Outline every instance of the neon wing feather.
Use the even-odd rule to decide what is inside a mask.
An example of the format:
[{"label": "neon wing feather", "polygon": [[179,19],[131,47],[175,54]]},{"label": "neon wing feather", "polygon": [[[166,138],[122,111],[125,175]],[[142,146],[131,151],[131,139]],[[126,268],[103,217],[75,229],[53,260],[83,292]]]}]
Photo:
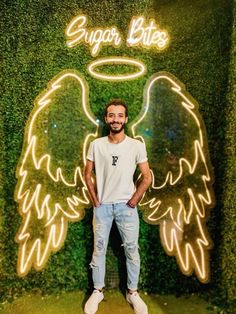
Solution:
[{"label": "neon wing feather", "polygon": [[152,76],[146,84],[144,95],[144,106],[139,118],[130,126],[133,136],[142,140],[146,145],[153,181],[151,187],[145,194],[140,205],[144,212],[144,218],[148,223],[160,225],[160,233],[162,244],[167,254],[175,256],[183,274],[190,275],[194,271],[201,282],[209,281],[209,269],[208,252],[212,244],[206,228],[206,221],[209,215],[207,209],[213,207],[213,195],[212,184],[213,178],[208,153],[206,133],[203,121],[198,111],[198,105],[186,91],[183,85],[171,74],[164,72],[159,72]]},{"label": "neon wing feather", "polygon": [[88,96],[88,86],[80,74],[74,71],[63,71],[50,82],[47,89],[36,99],[35,104],[27,123],[23,147],[16,174],[18,180],[15,192],[15,199],[19,206],[19,212],[22,217],[22,222],[15,239],[19,244],[17,272],[21,276],[25,276],[33,266],[37,270],[41,270],[45,265],[51,253],[60,250],[66,238],[68,222],[81,220],[84,215],[84,208],[89,205],[86,187],[83,179],[81,166],[85,163],[85,155],[89,142],[97,136],[98,125],[88,110],[87,100]]}]

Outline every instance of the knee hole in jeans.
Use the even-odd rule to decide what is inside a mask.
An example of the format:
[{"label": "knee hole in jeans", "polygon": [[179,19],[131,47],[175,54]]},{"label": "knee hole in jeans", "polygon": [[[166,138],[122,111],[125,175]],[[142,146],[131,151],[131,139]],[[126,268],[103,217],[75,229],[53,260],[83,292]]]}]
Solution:
[{"label": "knee hole in jeans", "polygon": [[102,239],[98,239],[96,243],[96,247],[98,251],[103,251],[105,246],[104,243],[105,241]]},{"label": "knee hole in jeans", "polygon": [[139,261],[139,251],[138,253],[139,246],[134,241],[132,242],[124,243],[125,254],[128,259],[135,261]]},{"label": "knee hole in jeans", "polygon": [[105,254],[105,240],[102,238],[98,238],[95,243],[94,252],[93,254],[97,256],[99,256]]}]

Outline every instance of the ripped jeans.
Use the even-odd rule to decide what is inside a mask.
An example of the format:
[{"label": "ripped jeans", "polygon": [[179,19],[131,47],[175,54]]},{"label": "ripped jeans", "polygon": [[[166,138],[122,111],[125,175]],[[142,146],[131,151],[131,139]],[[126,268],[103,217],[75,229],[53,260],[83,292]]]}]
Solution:
[{"label": "ripped jeans", "polygon": [[106,254],[109,237],[110,232],[113,220],[114,219],[122,239],[126,258],[127,276],[127,285],[128,289],[135,290],[137,289],[140,270],[140,260],[138,248],[139,226],[139,218],[137,208],[131,208],[125,203],[116,203],[112,204],[103,204],[98,207],[94,208],[93,220],[94,242],[94,249],[91,264],[94,288],[99,289],[103,288],[105,285],[105,270]]}]

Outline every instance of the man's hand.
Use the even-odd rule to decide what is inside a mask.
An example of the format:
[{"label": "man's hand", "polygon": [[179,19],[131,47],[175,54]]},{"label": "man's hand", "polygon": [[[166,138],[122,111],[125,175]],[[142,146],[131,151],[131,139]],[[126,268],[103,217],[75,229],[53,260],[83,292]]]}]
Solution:
[{"label": "man's hand", "polygon": [[93,206],[95,207],[99,207],[101,205],[99,201],[98,200],[94,200],[96,201],[93,201]]},{"label": "man's hand", "polygon": [[132,208],[135,208],[139,201],[137,198],[136,196],[135,198],[135,194],[127,203],[128,206]]},{"label": "man's hand", "polygon": [[150,185],[152,181],[151,173],[150,171],[148,162],[144,162],[139,164],[139,168],[141,172],[142,176],[142,179],[135,192],[132,197],[126,204],[132,208],[133,208],[138,204],[141,199],[143,195]]}]

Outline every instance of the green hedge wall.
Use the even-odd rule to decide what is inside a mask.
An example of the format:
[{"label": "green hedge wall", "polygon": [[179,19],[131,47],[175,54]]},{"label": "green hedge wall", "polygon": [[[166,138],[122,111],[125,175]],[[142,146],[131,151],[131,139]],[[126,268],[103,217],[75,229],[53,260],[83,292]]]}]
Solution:
[{"label": "green hedge wall", "polygon": [[[235,262],[234,258],[235,246],[231,240],[235,233],[233,198],[233,184],[234,151],[233,134],[235,127],[232,113],[235,96],[233,86],[233,79],[235,63],[232,49],[230,62],[230,56],[233,10],[233,1],[200,0],[195,2],[184,0],[128,1],[122,0],[90,1],[20,0],[2,1],[2,6],[3,17],[2,21],[3,74],[4,78],[0,122],[1,163],[0,172],[0,228],[1,236],[0,255],[1,278],[0,291],[3,299],[18,295],[23,291],[38,289],[44,293],[50,293],[64,290],[85,289],[91,284],[89,265],[92,249],[91,209],[86,215],[83,221],[69,224],[68,235],[63,249],[50,257],[47,267],[41,272],[31,271],[27,277],[19,278],[16,274],[17,248],[14,238],[21,222],[13,196],[16,182],[15,174],[16,166],[21,152],[25,124],[32,109],[34,100],[52,78],[64,69],[77,69],[83,74],[90,87],[90,107],[95,116],[102,120],[104,104],[111,98],[118,97],[124,98],[130,106],[130,122],[138,114],[141,108],[143,88],[148,77],[158,71],[169,71],[185,84],[187,91],[199,102],[199,109],[204,119],[208,136],[211,160],[215,174],[216,207],[212,210],[208,226],[214,245],[211,256],[212,279],[208,285],[201,285],[194,276],[186,277],[180,273],[174,258],[166,256],[160,244],[158,227],[151,226],[141,221],[140,243],[142,264],[141,268],[140,287],[150,292],[178,294],[192,292],[211,293],[217,302],[223,300],[231,306],[235,296]],[[73,48],[66,48],[64,31],[71,19],[80,13],[85,13],[89,18],[89,27],[111,25],[116,25],[122,33],[126,34],[131,17],[142,14],[146,17],[154,18],[161,27],[168,30],[171,37],[170,45],[164,52],[158,53],[151,49],[128,48],[123,45],[118,49],[104,46],[98,57],[112,55],[124,55],[138,58],[146,64],[148,69],[147,74],[138,80],[122,83],[108,83],[92,79],[86,70],[86,66],[93,58],[90,54],[88,47],[82,44]],[[109,261],[113,263],[113,256],[111,256]],[[216,295],[221,295],[218,301]]]},{"label": "green hedge wall", "polygon": [[[222,196],[221,225],[222,227],[220,231],[221,241],[219,247],[218,253],[220,257],[220,264],[221,273],[219,277],[221,294],[226,301],[227,299],[233,314],[236,307],[236,273],[235,269],[236,243],[235,239],[236,237],[236,211],[235,207],[236,201],[236,187],[235,183],[236,169],[236,146],[235,141],[236,137],[236,126],[235,122],[236,112],[236,88],[235,84],[236,70],[236,60],[235,56],[236,48],[236,28],[234,27],[232,35],[232,45],[229,72],[229,77],[227,97],[228,105],[225,120],[226,125],[225,130],[225,137],[224,154],[225,160],[222,160],[224,165],[223,187]],[[236,7],[234,7],[234,26],[235,24],[235,13]]]}]

